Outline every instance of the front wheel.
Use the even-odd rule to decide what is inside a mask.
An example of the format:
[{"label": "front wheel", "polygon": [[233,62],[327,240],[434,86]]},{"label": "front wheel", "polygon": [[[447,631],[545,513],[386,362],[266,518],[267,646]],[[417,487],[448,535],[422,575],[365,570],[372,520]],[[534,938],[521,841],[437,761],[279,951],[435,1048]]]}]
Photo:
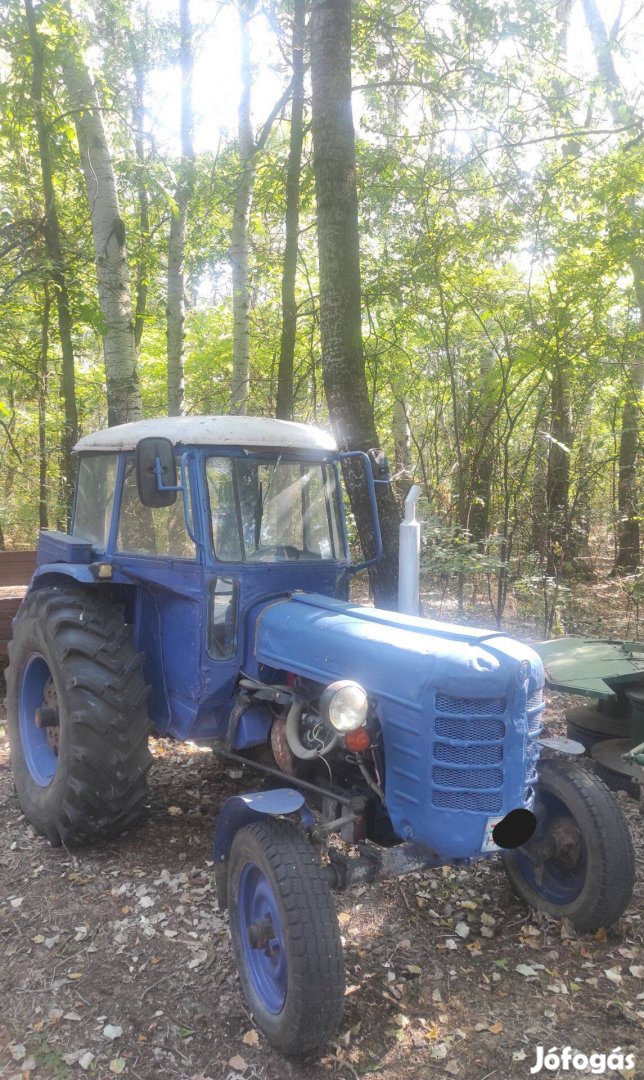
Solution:
[{"label": "front wheel", "polygon": [[232,844],[228,873],[228,899],[232,940],[243,992],[256,1023],[273,1046],[287,1055],[301,1055],[327,1042],[336,1032],[342,1016],[345,983],[342,947],[332,895],[315,852],[306,838],[287,820],[274,820],[250,824],[238,831]]},{"label": "front wheel", "polygon": [[576,763],[548,760],[540,764],[534,811],[537,818],[537,827],[531,839],[519,849],[503,852],[504,867],[514,891],[530,906],[558,918],[568,917],[579,930],[591,931],[612,926],[621,916],[631,900],[635,877],[635,857],[630,831],[622,811],[605,785],[594,775]]}]

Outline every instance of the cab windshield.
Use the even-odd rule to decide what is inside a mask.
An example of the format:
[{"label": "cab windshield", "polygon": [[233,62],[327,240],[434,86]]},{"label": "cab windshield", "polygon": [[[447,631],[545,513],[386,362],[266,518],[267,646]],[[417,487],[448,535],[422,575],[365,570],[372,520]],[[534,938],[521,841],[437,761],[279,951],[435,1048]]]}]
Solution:
[{"label": "cab windshield", "polygon": [[336,475],[333,467],[320,462],[296,461],[278,455],[270,459],[231,458],[212,456],[205,461],[214,554],[217,560],[235,562],[244,561],[281,562],[295,560],[336,560],[344,557]]}]

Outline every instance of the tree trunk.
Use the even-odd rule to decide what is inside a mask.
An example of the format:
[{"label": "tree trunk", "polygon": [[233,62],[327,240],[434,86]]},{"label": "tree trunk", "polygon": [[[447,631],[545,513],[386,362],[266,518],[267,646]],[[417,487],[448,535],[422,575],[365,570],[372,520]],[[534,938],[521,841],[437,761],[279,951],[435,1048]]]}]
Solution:
[{"label": "tree trunk", "polygon": [[139,252],[136,268],[135,303],[135,348],[138,355],[145,324],[149,286],[149,250],[150,238],[149,195],[145,175],[146,154],[144,134],[145,104],[145,70],[142,63],[137,62],[134,69],[135,85],[135,101],[133,111],[133,120],[135,132],[135,151],[137,162],[137,189],[139,216]]},{"label": "tree trunk", "polygon": [[74,353],[72,339],[72,323],[70,303],[66,277],[62,237],[58,217],[53,177],[52,150],[53,146],[43,101],[44,53],[42,41],[37,31],[32,0],[25,0],[25,7],[32,60],[32,82],[31,91],[38,142],[45,209],[45,241],[50,264],[49,275],[55,290],[62,359],[61,384],[64,414],[64,427],[62,443],[62,482],[66,511],[70,514],[74,472],[72,457],[72,449],[78,437],[78,424],[75,385]]},{"label": "tree trunk", "polygon": [[489,528],[491,489],[494,466],[494,425],[496,414],[496,405],[493,394],[494,355],[484,350],[480,362],[478,404],[476,423],[478,430],[478,444],[473,457],[471,485],[472,492],[468,526],[471,536],[483,546],[489,535]]},{"label": "tree trunk", "polygon": [[234,207],[231,240],[232,281],[233,295],[233,365],[230,410],[232,414],[245,414],[247,410],[250,374],[250,296],[248,267],[249,251],[249,221],[255,169],[255,150],[251,122],[251,80],[249,24],[251,5],[247,0],[239,0],[239,17],[241,52],[241,76],[242,88],[238,111],[238,146],[240,173]]},{"label": "tree trunk", "polygon": [[103,323],[103,348],[107,388],[108,420],[109,426],[142,418],[142,407],[137,370],[133,314],[131,301],[125,225],[120,215],[114,172],[95,87],[87,69],[76,53],[73,41],[63,60],[64,77],[73,111],[91,219],[97,274],[99,300]]},{"label": "tree trunk", "polygon": [[192,137],[193,119],[192,92],[193,50],[189,0],[179,0],[181,42],[180,47],[181,69],[181,160],[170,229],[168,252],[167,320],[168,408],[168,415],[179,415],[183,412],[184,400],[184,343],[185,297],[184,262],[185,254],[187,211],[194,184],[194,150]]},{"label": "tree trunk", "polygon": [[571,411],[568,376],[568,363],[566,359],[555,364],[551,386],[551,423],[548,456],[547,483],[546,495],[547,501],[548,537],[546,571],[549,576],[557,576],[566,564],[569,553],[569,497],[571,426]]},{"label": "tree trunk", "polygon": [[[639,435],[641,396],[644,391],[644,259],[636,252],[635,239],[639,230],[633,224],[633,245],[627,257],[633,275],[635,295],[639,313],[639,334],[628,372],[626,399],[623,405],[619,456],[617,553],[614,568],[616,572],[634,572],[639,568],[641,551],[640,498],[638,482]],[[628,101],[614,64],[609,36],[595,0],[582,0],[586,22],[592,39],[598,73],[604,84],[607,104],[616,127],[632,124],[635,130],[639,118]],[[631,195],[624,201],[635,224],[639,219],[640,212],[636,199]]]},{"label": "tree trunk", "polygon": [[291,420],[293,416],[293,395],[294,357],[297,323],[297,310],[295,289],[298,253],[300,194],[300,180],[303,138],[304,84],[304,44],[306,0],[294,0],[292,41],[293,95],[291,110],[290,143],[286,175],[285,243],[281,289],[282,313],[282,325],[276,408],[277,419]]},{"label": "tree trunk", "polygon": [[[320,312],[324,384],[330,418],[340,448],[366,451],[378,445],[372,407],[367,388],[361,330],[361,293],[354,133],[351,104],[351,0],[314,0],[312,10],[312,123],[316,190],[320,283]],[[380,606],[396,607],[397,565],[398,513],[392,491],[388,485],[377,486],[384,556],[371,572],[371,582],[375,600]],[[347,486],[362,545],[368,556],[373,550],[372,520],[366,489],[356,471],[348,469]]]},{"label": "tree trunk", "polygon": [[38,427],[39,490],[39,527],[44,530],[48,529],[48,498],[47,465],[48,460],[46,422],[48,385],[48,365],[51,300],[49,290],[45,285],[43,302],[41,332],[41,348],[39,365],[37,375]]}]

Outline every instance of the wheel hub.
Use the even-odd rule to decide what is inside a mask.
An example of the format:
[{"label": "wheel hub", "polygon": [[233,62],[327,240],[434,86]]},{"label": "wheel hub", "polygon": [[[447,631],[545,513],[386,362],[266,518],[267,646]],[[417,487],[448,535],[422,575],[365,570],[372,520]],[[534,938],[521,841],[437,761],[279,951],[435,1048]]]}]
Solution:
[{"label": "wheel hub", "polygon": [[43,689],[43,704],[34,711],[34,723],[38,729],[44,730],[48,745],[57,758],[59,749],[59,735],[60,725],[56,690],[53,681],[50,676]]},{"label": "wheel hub", "polygon": [[272,942],[274,942],[276,936],[272,920],[269,916],[257,920],[248,926],[248,937],[250,944],[253,949],[268,949]]}]

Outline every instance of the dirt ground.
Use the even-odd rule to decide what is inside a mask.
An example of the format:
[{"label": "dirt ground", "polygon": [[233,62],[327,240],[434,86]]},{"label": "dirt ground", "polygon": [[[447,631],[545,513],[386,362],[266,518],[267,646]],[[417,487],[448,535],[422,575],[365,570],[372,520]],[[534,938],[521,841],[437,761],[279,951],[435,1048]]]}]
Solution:
[{"label": "dirt ground", "polygon": [[[287,1062],[257,1033],[243,1003],[231,955],[226,916],[217,912],[210,854],[217,809],[229,794],[258,786],[255,773],[236,780],[220,771],[211,754],[164,740],[155,741],[149,817],[139,828],[110,845],[73,853],[53,849],[31,829],[20,812],[12,785],[7,741],[0,714],[0,1076],[20,1080],[107,1079],[118,1074],[140,1080],[351,1080],[371,1073],[386,1080],[430,1080],[447,1077],[475,1080],[521,1080],[530,1076],[537,1045],[608,1054],[617,1047],[640,1056],[636,1069],[621,1076],[644,1076],[644,821],[632,799],[617,795],[630,820],[638,857],[638,884],[631,908],[612,931],[589,936],[526,910],[511,892],[499,860],[484,861],[468,869],[448,868],[353,890],[336,898],[345,946],[347,988],[345,1015],[338,1041],[300,1063]],[[561,730],[562,698],[552,696],[549,716],[552,731]],[[589,1069],[542,1072],[541,1076],[591,1076]]]}]

